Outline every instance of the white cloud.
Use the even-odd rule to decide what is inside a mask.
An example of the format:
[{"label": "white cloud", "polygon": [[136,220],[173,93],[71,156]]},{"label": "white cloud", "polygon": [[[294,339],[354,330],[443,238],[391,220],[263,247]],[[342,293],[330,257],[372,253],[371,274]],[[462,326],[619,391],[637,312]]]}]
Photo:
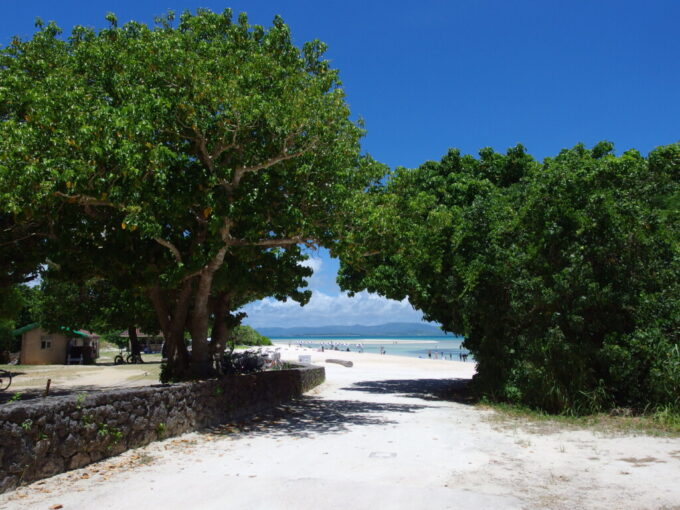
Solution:
[{"label": "white cloud", "polygon": [[269,298],[248,305],[244,309],[248,315],[245,323],[255,327],[274,326],[286,327],[299,326],[342,325],[360,324],[365,325],[374,325],[392,322],[418,322],[422,320],[422,314],[413,308],[407,300],[400,301],[390,300],[377,295],[364,292],[357,294],[353,297],[349,297],[346,293],[342,293],[337,296],[332,296],[316,291],[307,305],[303,307],[293,301],[282,302]]},{"label": "white cloud", "polygon": [[303,266],[311,268],[315,273],[319,272],[323,264],[322,259],[320,258],[310,257],[310,258],[300,263],[301,266]]},{"label": "white cloud", "polygon": [[323,263],[322,259],[317,257],[310,257],[310,258],[300,263],[301,266],[308,267],[313,270],[313,274],[305,279],[308,285],[308,289],[315,291],[324,285],[326,279],[325,272],[326,268]]}]

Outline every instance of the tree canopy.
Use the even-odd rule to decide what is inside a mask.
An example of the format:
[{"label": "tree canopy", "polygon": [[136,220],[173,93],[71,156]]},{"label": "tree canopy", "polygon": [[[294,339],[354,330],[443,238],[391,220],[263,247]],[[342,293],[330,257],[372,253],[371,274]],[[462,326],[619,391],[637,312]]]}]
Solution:
[{"label": "tree canopy", "polygon": [[[176,375],[206,370],[210,355],[207,333],[216,307],[272,294],[304,301],[308,296],[298,291],[308,273],[298,265],[305,257],[300,246],[317,246],[333,242],[340,203],[375,176],[376,164],[358,154],[362,129],[350,120],[337,72],[323,58],[324,44],[316,40],[299,47],[292,45],[289,28],[277,16],[269,29],[250,25],[244,13],[234,20],[229,9],[220,14],[200,9],[196,14],[168,15],[152,27],[134,21],[118,28],[115,16],[109,15],[110,26],[98,32],[78,25],[66,39],[54,24],[41,25],[31,41],[14,40],[0,54],[0,197],[4,213],[17,216],[41,212],[49,221],[46,238],[52,265],[80,282],[91,276],[134,283],[151,297],[163,333],[170,345],[170,364]],[[183,340],[185,329],[192,333],[193,351],[190,357]],[[234,309],[222,308],[222,317]]]},{"label": "tree canopy", "polygon": [[502,155],[486,148],[477,159],[452,150],[439,162],[428,162],[414,170],[399,168],[383,183],[357,199],[357,208],[363,208],[343,246],[340,285],[352,291],[367,289],[398,300],[406,297],[431,320],[439,322],[445,330],[461,334],[479,364],[474,384],[483,395],[555,411],[586,412],[616,406],[644,408],[647,404],[680,406],[680,221],[680,144],[657,148],[646,158],[633,150],[616,157],[610,143],[600,143],[591,150],[579,145],[539,164],[519,146]]}]

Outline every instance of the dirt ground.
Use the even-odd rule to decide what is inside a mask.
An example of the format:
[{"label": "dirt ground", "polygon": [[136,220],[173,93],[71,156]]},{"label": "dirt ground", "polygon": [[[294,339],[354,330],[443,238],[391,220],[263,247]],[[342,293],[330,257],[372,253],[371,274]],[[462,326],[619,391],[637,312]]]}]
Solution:
[{"label": "dirt ground", "polygon": [[33,398],[44,395],[48,380],[50,380],[50,395],[61,395],[69,393],[100,391],[106,388],[142,386],[158,383],[160,368],[160,354],[143,355],[144,364],[132,364],[114,365],[113,360],[118,350],[103,351],[95,365],[0,365],[2,369],[12,372],[12,384],[6,391],[0,394],[0,403],[13,399],[24,399]]}]

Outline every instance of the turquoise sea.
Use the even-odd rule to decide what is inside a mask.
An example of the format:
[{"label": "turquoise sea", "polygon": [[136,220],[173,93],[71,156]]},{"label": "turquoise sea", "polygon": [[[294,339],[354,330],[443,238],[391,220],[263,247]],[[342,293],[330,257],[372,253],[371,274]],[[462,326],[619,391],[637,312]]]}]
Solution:
[{"label": "turquoise sea", "polygon": [[461,348],[462,337],[447,336],[427,337],[423,336],[413,337],[392,337],[382,336],[378,337],[366,336],[306,336],[302,337],[271,337],[272,342],[277,345],[300,345],[319,350],[323,345],[325,350],[332,350],[336,345],[340,351],[348,348],[353,352],[357,352],[363,345],[363,352],[380,354],[382,347],[387,355],[393,355],[428,358],[428,354],[441,358],[443,352],[444,358],[458,360],[461,353],[468,354],[467,350]]}]

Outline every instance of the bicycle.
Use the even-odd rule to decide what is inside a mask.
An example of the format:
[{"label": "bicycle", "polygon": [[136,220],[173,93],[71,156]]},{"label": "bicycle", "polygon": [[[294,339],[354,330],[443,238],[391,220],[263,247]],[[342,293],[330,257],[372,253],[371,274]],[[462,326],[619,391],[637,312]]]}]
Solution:
[{"label": "bicycle", "polygon": [[0,369],[0,391],[4,391],[4,390],[8,389],[11,384],[12,380],[12,373],[8,371]]},{"label": "bicycle", "polygon": [[121,349],[118,355],[115,356],[113,362],[114,360],[114,364],[117,365],[125,364],[126,360],[125,362],[124,352],[123,349]]},{"label": "bicycle", "polygon": [[126,359],[126,362],[130,364],[143,364],[144,362],[141,356],[141,354],[129,354]]},{"label": "bicycle", "polygon": [[122,355],[124,354],[123,349],[121,349],[120,353],[114,357],[114,364],[119,365],[128,363],[129,364],[140,364],[144,363],[143,358],[142,360],[141,354],[133,354],[131,353],[126,356]]}]

